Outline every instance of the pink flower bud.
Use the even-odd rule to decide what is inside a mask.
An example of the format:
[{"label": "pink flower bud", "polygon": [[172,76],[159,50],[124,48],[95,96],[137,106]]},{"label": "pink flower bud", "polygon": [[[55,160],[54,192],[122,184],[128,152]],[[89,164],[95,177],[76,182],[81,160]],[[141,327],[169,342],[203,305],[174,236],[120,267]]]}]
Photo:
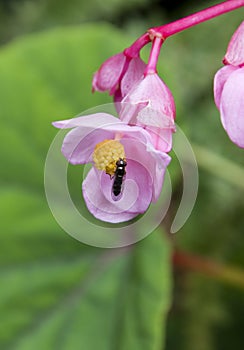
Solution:
[{"label": "pink flower bud", "polygon": [[220,112],[221,120],[223,126],[232,142],[244,149],[244,66],[243,68],[244,60],[244,23],[243,21],[232,37],[228,46],[227,52],[225,56],[224,62],[226,66],[220,69],[216,74],[214,80],[214,96],[216,105]]},{"label": "pink flower bud", "polygon": [[102,92],[107,91],[109,91],[110,95],[113,95],[117,87],[122,73],[125,65],[128,59],[122,52],[111,57],[104,62],[99,69],[95,74],[93,78],[92,85],[93,92],[95,90]]},{"label": "pink flower bud", "polygon": [[226,66],[219,70],[215,76],[214,83],[214,91],[216,104],[220,112],[221,120],[223,126],[232,142],[234,142],[238,147],[244,148],[244,67],[240,68],[235,67],[231,66]]},{"label": "pink flower bud", "polygon": [[229,43],[225,57],[223,61],[226,65],[240,66],[244,64],[244,20],[233,35]]},{"label": "pink flower bud", "polygon": [[122,101],[122,109],[120,113],[120,120],[129,124],[140,125],[147,129],[147,131],[151,134],[155,148],[165,152],[171,151],[172,143],[172,134],[175,130],[174,120],[175,116],[175,106],[173,97],[169,89],[156,73],[152,74],[149,74],[138,82],[128,93]]},{"label": "pink flower bud", "polygon": [[145,69],[146,65],[139,57],[132,58],[127,56],[123,53],[119,53],[111,57],[103,63],[99,69],[95,74],[93,78],[92,87],[92,91],[96,90],[101,92],[108,91],[110,95],[115,95],[115,101],[118,102],[118,96],[122,95],[121,96],[121,100],[132,87],[142,76]]}]

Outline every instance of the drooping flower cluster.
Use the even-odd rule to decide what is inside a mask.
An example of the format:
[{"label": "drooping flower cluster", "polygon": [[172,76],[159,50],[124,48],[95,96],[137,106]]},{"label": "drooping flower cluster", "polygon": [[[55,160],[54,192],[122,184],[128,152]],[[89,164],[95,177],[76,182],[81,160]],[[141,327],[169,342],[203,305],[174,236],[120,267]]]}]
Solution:
[{"label": "drooping flower cluster", "polygon": [[175,107],[173,97],[169,89],[156,73],[156,65],[162,38],[153,38],[152,50],[148,65],[141,60],[138,50],[149,40],[149,33],[146,38],[136,50],[135,45],[121,53],[113,56],[103,63],[94,76],[92,86],[94,91],[108,91],[114,98],[119,118],[105,113],[100,113],[52,123],[56,128],[71,128],[63,141],[62,152],[69,162],[73,164],[93,163],[92,168],[83,182],[82,189],[87,208],[97,218],[104,221],[115,223],[129,220],[146,211],[151,202],[156,202],[160,194],[166,169],[171,159],[168,154],[172,147],[172,134],[175,130],[174,122],[175,114]]},{"label": "drooping flower cluster", "polygon": [[[151,202],[157,201],[161,191],[166,169],[171,159],[168,154],[172,147],[172,136],[175,131],[175,106],[173,97],[169,89],[157,73],[156,67],[162,43],[168,37],[187,28],[244,5],[244,0],[234,0],[213,6],[179,20],[150,30],[134,42],[130,47],[106,60],[95,74],[92,83],[92,90],[102,92],[107,91],[113,96],[118,118],[106,113],[99,113],[53,123],[56,128],[72,129],[66,134],[61,151],[71,164],[94,164],[82,184],[83,195],[88,209],[96,218],[105,221],[115,223],[129,220],[146,211]],[[223,125],[232,141],[244,148],[244,98],[244,21],[231,39],[224,61],[225,67],[219,70],[215,77],[214,90],[216,104],[220,111]],[[152,46],[147,65],[140,57],[140,51],[142,47],[151,42]]]},{"label": "drooping flower cluster", "polygon": [[216,73],[214,81],[214,92],[215,102],[220,112],[221,120],[223,126],[231,140],[240,147],[244,148],[244,21],[243,21],[232,37],[229,43],[226,54],[223,61],[225,65]]}]

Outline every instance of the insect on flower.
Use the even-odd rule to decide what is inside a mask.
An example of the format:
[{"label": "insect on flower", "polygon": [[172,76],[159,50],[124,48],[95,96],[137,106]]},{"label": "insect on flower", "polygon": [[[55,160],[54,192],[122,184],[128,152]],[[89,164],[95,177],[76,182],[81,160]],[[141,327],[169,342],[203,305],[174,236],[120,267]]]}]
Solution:
[{"label": "insect on flower", "polygon": [[155,149],[151,141],[151,136],[146,130],[139,126],[131,126],[124,123],[119,119],[109,114],[103,113],[96,113],[67,120],[59,121],[52,124],[59,129],[71,129],[65,136],[62,146],[62,152],[70,164],[84,164],[91,163],[92,167],[86,176],[82,183],[82,191],[84,199],[88,209],[97,219],[108,222],[115,223],[128,221],[147,210],[151,202],[156,202],[160,195],[164,179],[164,175],[171,158],[166,153]]},{"label": "insect on flower", "polygon": [[114,179],[112,187],[112,199],[116,201],[120,199],[122,195],[123,189],[123,185],[126,173],[125,168],[127,164],[126,160],[121,158],[116,162],[116,168],[114,176]]}]

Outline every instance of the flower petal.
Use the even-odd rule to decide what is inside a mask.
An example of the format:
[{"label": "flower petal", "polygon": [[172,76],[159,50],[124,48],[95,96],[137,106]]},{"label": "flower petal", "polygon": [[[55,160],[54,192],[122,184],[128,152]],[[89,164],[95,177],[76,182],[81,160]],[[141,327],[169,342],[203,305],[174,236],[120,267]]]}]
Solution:
[{"label": "flower petal", "polygon": [[145,128],[150,134],[152,131],[152,141],[155,147],[164,152],[170,151],[172,144],[172,134],[175,130],[174,120],[175,116],[175,106],[173,97],[170,91],[163,81],[159,78],[157,74],[150,74],[139,81],[125,97],[122,101],[122,107],[120,113],[120,119],[128,124],[140,125]]},{"label": "flower petal", "polygon": [[167,154],[160,151],[156,150],[150,142],[141,141],[141,140],[123,138],[121,142],[124,146],[127,159],[133,160],[141,164],[147,171],[150,175],[152,179],[153,189],[152,200],[155,201],[157,200],[161,192],[165,173],[167,167],[170,162],[171,158]]},{"label": "flower petal", "polygon": [[[121,210],[115,213],[116,205],[118,206],[119,202],[111,203],[105,196],[101,189],[101,185],[100,180],[95,169],[93,167],[87,175],[87,176],[83,182],[82,186],[83,196],[87,207],[91,214],[98,219],[107,222],[116,223],[130,220],[131,219],[136,216],[136,214]],[[111,181],[108,177],[106,181]]]},{"label": "flower petal", "polygon": [[223,67],[220,69],[218,71],[215,75],[214,80],[214,95],[215,103],[218,109],[220,108],[220,102],[223,89],[224,85],[226,81],[233,72],[239,68],[229,65],[224,67]]},{"label": "flower petal", "polygon": [[244,64],[244,21],[243,21],[233,35],[230,41],[228,46],[226,56],[225,54],[224,62],[225,64],[229,64],[235,66],[240,66]]},{"label": "flower petal", "polygon": [[81,116],[70,119],[58,121],[52,123],[56,128],[65,129],[77,127],[82,126],[80,127],[98,128],[102,127],[105,125],[110,124],[121,123],[121,121],[113,116],[107,113],[97,113],[88,115],[84,116]]},{"label": "flower petal", "polygon": [[150,126],[146,126],[145,129],[146,130],[150,133],[152,139],[152,143],[154,147],[162,152],[169,152],[172,148],[172,138],[173,138],[172,134],[175,130],[175,127],[174,129],[170,128],[163,128]]},{"label": "flower petal", "polygon": [[93,168],[91,169],[82,185],[84,199],[89,210],[97,219],[113,223],[127,221],[133,218],[139,214],[145,212],[150,204],[152,196],[152,179],[146,170],[139,163],[129,160],[127,166],[126,173],[127,171],[122,197],[118,201],[114,201],[111,194],[113,182],[108,175],[103,172],[100,172]]},{"label": "flower petal", "polygon": [[128,68],[123,77],[121,81],[121,93],[123,97],[127,95],[131,89],[143,76],[146,66],[145,62],[139,57],[131,59]]},{"label": "flower petal", "polygon": [[[156,121],[159,125],[164,122],[163,119],[170,120],[174,120],[175,116],[175,109],[174,100],[172,95],[170,91],[164,82],[159,78],[157,74],[149,74],[143,79],[139,81],[129,93],[122,101],[122,103],[128,103],[132,105],[139,105],[143,104],[147,107],[148,106],[149,110],[159,112],[155,116]],[[128,120],[127,109],[123,114],[123,108],[120,116],[121,120]],[[148,123],[151,124],[151,116],[150,114]],[[135,116],[131,115],[130,117],[131,119]],[[144,120],[145,124],[148,121]]]},{"label": "flower petal", "polygon": [[101,92],[109,90],[110,94],[113,94],[119,81],[120,76],[123,70],[127,58],[123,53],[119,53],[115,55],[106,60],[95,74],[93,78],[92,87],[93,85],[93,90],[101,91]]},{"label": "flower petal", "polygon": [[73,164],[84,164],[92,161],[92,155],[96,144],[106,139],[112,139],[117,135],[122,135],[124,137],[132,138],[145,144],[151,141],[151,137],[145,130],[138,126],[130,126],[120,121],[119,119],[104,113],[95,114],[53,123],[55,127],[63,128],[76,127],[67,134],[64,139],[62,147],[62,152],[69,162]]},{"label": "flower petal", "polygon": [[224,86],[223,91],[221,97],[220,108],[221,120],[224,127],[228,135],[232,141],[240,147],[244,148],[244,68],[240,68],[231,74]]},{"label": "flower petal", "polygon": [[[54,122],[53,125],[58,128],[74,128],[65,137],[62,146],[62,152],[68,161],[73,164],[84,164],[92,161],[92,155],[96,144],[106,139],[114,138],[114,133],[113,126],[116,131],[116,125],[122,123],[119,119],[105,113],[99,113],[91,115],[78,117],[73,119]],[[105,129],[112,126],[112,130],[106,131]]]}]

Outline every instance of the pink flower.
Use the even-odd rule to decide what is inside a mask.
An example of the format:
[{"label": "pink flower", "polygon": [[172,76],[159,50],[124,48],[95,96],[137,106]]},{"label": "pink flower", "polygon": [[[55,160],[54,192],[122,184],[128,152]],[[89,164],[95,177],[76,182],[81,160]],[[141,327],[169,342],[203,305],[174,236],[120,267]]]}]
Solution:
[{"label": "pink flower", "polygon": [[214,79],[214,96],[216,105],[220,111],[221,121],[223,126],[232,142],[233,142],[240,147],[244,148],[244,65],[244,23],[243,21],[232,37],[228,47],[227,52],[223,61],[226,65],[217,72]]},{"label": "pink flower", "polygon": [[141,78],[127,94],[122,101],[122,109],[120,113],[120,118],[122,121],[132,125],[139,125],[145,128],[151,135],[154,147],[163,152],[169,152],[172,147],[172,134],[175,130],[174,120],[175,116],[175,106],[173,97],[169,89],[156,73],[146,75],[146,77]]},{"label": "pink flower", "polygon": [[229,43],[226,54],[223,61],[225,65],[231,64],[229,65],[238,66],[243,66],[244,62],[244,21],[243,21],[233,35]]},{"label": "pink flower", "polygon": [[[128,56],[123,52],[121,52],[111,57],[104,62],[99,69],[94,75],[92,85],[93,91],[96,90],[101,92],[108,91],[110,95],[116,94],[116,102],[120,101],[127,92],[142,75],[146,66],[144,62],[138,57],[133,58]],[[122,96],[119,99],[118,96]]]},{"label": "pink flower", "polygon": [[[170,161],[170,157],[165,153],[159,151],[154,148],[151,142],[151,138],[148,132],[139,126],[131,126],[127,125],[117,118],[105,113],[98,113],[92,115],[84,116],[68,120],[54,122],[53,125],[58,128],[66,129],[73,128],[67,134],[64,139],[62,147],[62,152],[69,162],[73,164],[81,164],[92,163],[93,165],[82,184],[83,195],[88,209],[96,218],[105,221],[115,223],[129,220],[141,213],[145,212],[152,201],[157,201],[161,191],[166,168]],[[121,158],[126,160],[126,175],[123,180],[124,188],[121,196],[116,201],[112,194],[116,165],[116,160]]]}]

